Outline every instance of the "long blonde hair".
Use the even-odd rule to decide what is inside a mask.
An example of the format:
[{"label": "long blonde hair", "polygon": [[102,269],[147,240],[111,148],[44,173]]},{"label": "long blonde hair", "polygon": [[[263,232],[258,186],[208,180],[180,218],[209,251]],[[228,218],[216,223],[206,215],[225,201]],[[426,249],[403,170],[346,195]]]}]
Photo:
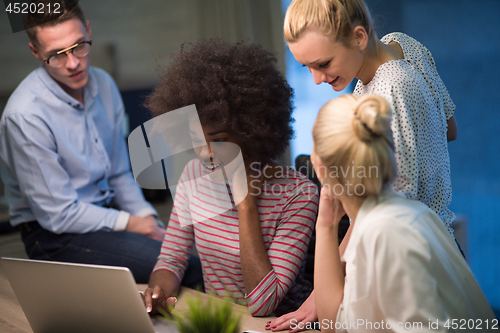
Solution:
[{"label": "long blonde hair", "polygon": [[338,182],[343,188],[343,193],[349,193],[348,186],[352,186],[350,192],[358,196],[374,195],[379,194],[384,184],[390,183],[397,175],[397,167],[395,161],[391,127],[391,108],[388,102],[382,97],[374,95],[365,95],[359,98],[352,95],[344,95],[326,103],[320,110],[313,128],[313,136],[315,147],[315,152],[321,159],[327,170],[324,182],[334,188]]},{"label": "long blonde hair", "polygon": [[374,30],[371,16],[367,6],[363,0],[294,0],[287,9],[284,22],[284,35],[287,42],[292,43],[296,42],[308,28],[318,29],[327,36],[331,37],[334,42],[339,42],[347,46],[352,39],[352,35],[353,29],[357,26],[362,26],[366,31],[368,35],[368,49],[376,47],[377,34]]}]

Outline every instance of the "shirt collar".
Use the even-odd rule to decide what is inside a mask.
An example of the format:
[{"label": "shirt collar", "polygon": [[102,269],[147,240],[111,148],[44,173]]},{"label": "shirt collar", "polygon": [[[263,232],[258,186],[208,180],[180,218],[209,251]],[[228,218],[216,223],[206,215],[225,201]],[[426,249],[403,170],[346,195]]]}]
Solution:
[{"label": "shirt collar", "polygon": [[[65,91],[61,87],[47,72],[41,64],[37,71],[37,75],[44,85],[60,100],[78,110],[84,110],[84,106],[77,100],[71,96]],[[89,71],[89,76],[87,84],[84,87],[84,101],[86,105],[90,105],[97,93],[97,87],[94,81],[92,67]]]}]

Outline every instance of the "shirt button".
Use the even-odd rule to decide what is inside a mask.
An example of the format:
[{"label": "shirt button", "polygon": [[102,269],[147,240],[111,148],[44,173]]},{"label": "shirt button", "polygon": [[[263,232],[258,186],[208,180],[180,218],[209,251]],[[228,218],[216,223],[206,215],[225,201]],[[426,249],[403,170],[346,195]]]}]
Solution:
[{"label": "shirt button", "polygon": [[95,140],[96,144],[98,141],[97,137]]}]

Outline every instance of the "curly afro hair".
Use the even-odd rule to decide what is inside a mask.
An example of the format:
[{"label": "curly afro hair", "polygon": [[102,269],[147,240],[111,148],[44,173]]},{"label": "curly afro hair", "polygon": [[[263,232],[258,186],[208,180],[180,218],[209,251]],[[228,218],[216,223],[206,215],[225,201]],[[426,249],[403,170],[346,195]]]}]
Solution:
[{"label": "curly afro hair", "polygon": [[215,39],[201,40],[192,45],[183,45],[180,53],[173,55],[172,61],[161,78],[159,83],[152,93],[146,98],[145,105],[155,117],[162,114],[188,105],[195,104],[202,125],[210,125],[227,132],[238,138],[244,157],[266,161],[279,157],[284,151],[293,135],[292,122],[292,105],[293,91],[275,66],[277,59],[260,45],[242,42],[233,45],[215,37]]}]

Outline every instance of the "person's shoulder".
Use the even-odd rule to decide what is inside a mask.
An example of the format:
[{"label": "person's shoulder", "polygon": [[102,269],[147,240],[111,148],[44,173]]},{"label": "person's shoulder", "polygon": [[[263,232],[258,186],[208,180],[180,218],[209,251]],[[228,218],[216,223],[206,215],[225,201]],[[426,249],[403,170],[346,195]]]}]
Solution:
[{"label": "person's shoulder", "polygon": [[280,171],[281,171],[277,178],[283,181],[283,182],[292,183],[302,186],[309,187],[307,186],[313,185],[314,187],[314,183],[303,174],[291,167],[282,167]]},{"label": "person's shoulder", "polygon": [[374,77],[368,84],[364,85],[361,84],[358,90],[363,93],[370,93],[381,94],[386,97],[407,89],[408,86],[412,86],[416,84],[415,74],[408,62],[403,59],[398,60],[391,60],[379,66]]},{"label": "person's shoulder", "polygon": [[412,221],[420,216],[424,213],[430,210],[426,205],[419,201],[410,199],[398,193],[398,194],[392,196],[387,200],[383,202],[380,206],[380,210],[384,212],[384,215],[388,216],[395,220],[401,220],[411,224]]},{"label": "person's shoulder", "polygon": [[389,43],[390,41],[394,41],[398,42],[403,41],[420,43],[417,40],[410,36],[402,32],[393,32],[387,34],[380,39],[381,41],[385,43]]},{"label": "person's shoulder", "polygon": [[119,114],[119,111],[123,111],[123,104],[121,94],[117,85],[111,75],[104,70],[96,67],[90,67],[89,72],[89,86],[92,90],[94,94],[98,94],[107,100],[111,100],[114,107],[109,110],[114,110],[115,114]]},{"label": "person's shoulder", "polygon": [[391,241],[396,238],[407,237],[420,234],[419,229],[431,220],[439,220],[439,217],[429,208],[424,204],[416,200],[409,199],[401,195],[392,193],[381,200],[370,212],[366,217],[366,223],[363,223],[364,234],[366,237],[381,238]]},{"label": "person's shoulder", "polygon": [[389,77],[392,79],[401,80],[411,76],[411,67],[407,60],[401,59],[396,60],[390,60],[380,65],[373,80],[381,80],[391,83],[396,84],[391,80],[387,81],[386,79]]},{"label": "person's shoulder", "polygon": [[406,59],[410,61],[424,76],[426,72],[435,72],[435,62],[432,54],[429,49],[420,42],[414,38],[406,34],[399,32],[391,33],[383,37],[381,41],[388,45],[392,41],[397,42],[401,47],[404,53]]},{"label": "person's shoulder", "polygon": [[406,59],[393,60],[380,66],[377,79],[373,84],[370,92],[384,97],[390,101],[394,109],[398,109],[402,107],[411,109],[420,108],[423,104],[427,108],[432,106],[431,99],[432,95],[426,80],[418,68],[413,67]]},{"label": "person's shoulder", "polygon": [[436,238],[439,243],[447,242],[449,237],[448,232],[444,228],[438,215],[425,205],[418,201],[405,198],[398,198],[384,204],[379,205],[363,226],[359,241],[364,244],[363,248],[366,250],[367,256],[370,253],[381,260],[388,260],[394,262],[400,257],[404,263],[411,257],[428,262],[432,260]]},{"label": "person's shoulder", "polygon": [[110,81],[114,81],[112,77],[109,73],[102,69],[97,67],[91,66],[89,70],[90,75],[96,76],[94,77],[101,80]]},{"label": "person's shoulder", "polygon": [[307,196],[311,201],[318,202],[319,199],[317,186],[309,179],[301,173],[290,167],[283,167],[281,175],[273,180],[273,183],[281,183],[282,185],[286,185],[288,194],[286,197],[287,200],[291,200],[298,196]]},{"label": "person's shoulder", "polygon": [[397,41],[405,34],[398,32],[391,32],[393,33],[389,33],[383,36],[380,40],[381,41],[385,44],[387,44],[392,41]]},{"label": "person's shoulder", "polygon": [[100,68],[95,67],[91,66],[89,70],[89,75],[95,80],[99,87],[107,86],[111,86],[116,87],[116,84],[114,80],[110,74],[104,70]]},{"label": "person's shoulder", "polygon": [[49,95],[47,89],[40,79],[37,71],[43,70],[43,68],[37,68],[30,73],[18,86],[14,91],[9,98],[2,115],[2,119],[15,115],[25,116],[36,115],[41,106],[44,102],[45,98]]},{"label": "person's shoulder", "polygon": [[393,41],[398,43],[401,47],[406,55],[410,54],[416,50],[421,50],[426,49],[424,45],[414,38],[404,33],[400,32],[393,32],[388,34],[381,38],[381,40],[384,44],[388,44]]}]

